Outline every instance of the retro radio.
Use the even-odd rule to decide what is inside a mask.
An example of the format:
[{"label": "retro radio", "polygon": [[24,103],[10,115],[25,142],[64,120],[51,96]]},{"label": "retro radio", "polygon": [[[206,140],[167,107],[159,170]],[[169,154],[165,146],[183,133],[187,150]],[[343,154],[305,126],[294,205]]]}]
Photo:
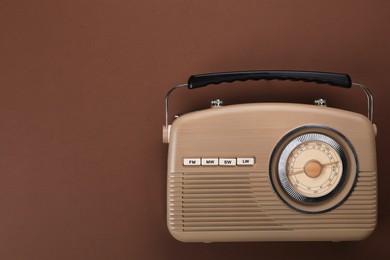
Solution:
[{"label": "retro radio", "polygon": [[[172,88],[166,96],[166,124],[163,128],[164,143],[169,143],[167,182],[167,222],[169,230],[176,239],[187,242],[246,241],[292,241],[325,240],[330,241],[359,240],[368,236],[376,227],[377,207],[377,181],[375,137],[377,128],[373,123],[373,98],[368,88],[358,83],[352,83],[348,74],[296,71],[244,71],[190,76],[188,83]],[[227,82],[251,80],[271,80],[276,79],[322,83],[346,88],[357,87],[364,91],[368,99],[368,118],[360,114],[326,106],[325,100],[316,100],[314,105],[282,103],[260,103],[223,106],[221,99],[212,101],[210,109],[188,113],[176,118],[171,125],[168,119],[168,99],[173,90],[186,86],[191,89]]]}]

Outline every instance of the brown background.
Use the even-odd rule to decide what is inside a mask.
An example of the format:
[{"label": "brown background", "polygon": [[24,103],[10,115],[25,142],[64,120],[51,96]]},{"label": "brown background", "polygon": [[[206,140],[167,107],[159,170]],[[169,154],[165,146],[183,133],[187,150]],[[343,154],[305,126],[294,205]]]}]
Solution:
[{"label": "brown background", "polygon": [[[389,140],[388,101],[390,53],[390,3],[386,1],[173,1],[90,0],[24,1],[2,0],[0,7],[0,259],[277,259],[360,258],[383,259],[390,256],[390,215],[389,175],[386,169]],[[379,218],[377,229],[372,236],[362,242],[316,242],[183,244],[173,239],[166,228],[165,206],[167,146],[161,143],[161,127],[164,121],[164,95],[170,87],[186,81],[190,74],[248,69],[285,69],[331,71],[349,73],[354,81],[370,86],[375,97],[375,121],[378,126]],[[272,81],[221,85],[191,92],[182,90],[174,96],[172,110],[181,113],[207,107],[210,99],[220,97],[227,103],[274,101],[311,103],[314,98],[321,97],[328,99],[328,105],[362,113],[366,112],[366,99],[358,90],[347,90],[305,83]]]}]

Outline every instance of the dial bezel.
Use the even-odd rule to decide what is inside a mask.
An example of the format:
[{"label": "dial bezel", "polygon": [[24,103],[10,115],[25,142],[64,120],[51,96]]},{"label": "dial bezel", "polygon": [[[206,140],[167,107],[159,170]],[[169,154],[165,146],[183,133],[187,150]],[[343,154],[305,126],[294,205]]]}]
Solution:
[{"label": "dial bezel", "polygon": [[[358,171],[359,168],[357,155],[351,143],[343,134],[332,128],[321,125],[304,125],[291,130],[286,133],[276,145],[271,154],[269,168],[270,183],[278,196],[286,205],[295,210],[304,213],[312,214],[323,213],[334,209],[340,206],[346,201],[353,191],[357,181]],[[305,134],[321,134],[334,140],[343,150],[345,157],[343,164],[344,169],[343,170],[343,176],[344,180],[342,185],[337,188],[337,192],[332,193],[333,196],[327,195],[317,198],[297,199],[290,195],[282,185],[279,176],[278,164],[282,153],[290,142],[299,136],[304,135]]]}]

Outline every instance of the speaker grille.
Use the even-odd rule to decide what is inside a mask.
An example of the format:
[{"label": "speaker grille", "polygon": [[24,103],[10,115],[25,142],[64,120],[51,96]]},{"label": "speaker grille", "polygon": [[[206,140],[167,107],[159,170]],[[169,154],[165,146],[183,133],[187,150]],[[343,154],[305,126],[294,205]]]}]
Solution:
[{"label": "speaker grille", "polygon": [[376,173],[363,172],[359,173],[357,184],[352,194],[344,204],[336,209],[326,213],[318,214],[303,214],[289,208],[276,195],[270,183],[268,173],[173,173],[169,174],[168,193],[169,205],[168,203],[169,224],[172,231],[179,232],[239,231],[257,231],[313,229],[373,229],[376,221]]}]

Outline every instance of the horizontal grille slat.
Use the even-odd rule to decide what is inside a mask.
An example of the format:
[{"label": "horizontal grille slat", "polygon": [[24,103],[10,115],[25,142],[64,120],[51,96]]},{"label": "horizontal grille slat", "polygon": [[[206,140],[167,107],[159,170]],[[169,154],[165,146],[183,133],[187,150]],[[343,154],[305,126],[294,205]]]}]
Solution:
[{"label": "horizontal grille slat", "polygon": [[[254,201],[254,198],[239,198],[229,197],[227,198],[201,198],[197,199],[191,198],[180,198],[170,199],[171,204],[177,205],[178,204],[195,204],[198,202],[204,202],[201,204],[211,203],[209,204],[220,203],[233,203],[231,202],[240,203],[253,203],[257,204],[257,201]],[[363,205],[370,204],[375,197],[376,196],[373,195],[369,196],[355,196],[354,199],[349,201],[345,202],[345,205],[354,204],[359,204]],[[263,195],[262,200],[266,206],[269,202],[270,200],[273,204],[274,202],[274,196],[270,195],[268,196],[264,196]]]},{"label": "horizontal grille slat", "polygon": [[[217,189],[187,189],[179,191],[181,192],[184,194],[202,194],[200,193],[206,194],[225,193],[251,193],[252,195],[252,190],[247,188],[245,189],[238,189],[221,188]],[[176,189],[171,189],[171,191],[176,192],[179,190]]]},{"label": "horizontal grille slat", "polygon": [[[181,204],[172,204],[170,203],[171,208],[174,209],[180,209],[184,210],[187,208],[201,208],[205,209],[212,210],[215,208],[236,208],[249,207],[256,208],[259,206],[255,203],[251,203],[253,204],[248,203],[244,204],[238,203],[233,203],[222,205],[217,203],[213,204],[205,204],[207,203],[201,204],[202,203],[197,204],[193,204],[187,207],[185,205]],[[375,205],[355,205],[347,204],[344,206],[350,210],[373,209],[377,206]],[[261,209],[265,210],[269,209],[278,210],[276,209],[286,210],[286,206],[284,205],[271,205],[273,204],[266,205],[262,204]]]},{"label": "horizontal grille slat", "polygon": [[[188,231],[208,231],[206,232],[213,231],[258,231],[265,230],[263,231],[280,230],[287,230],[289,229],[283,227],[277,226],[255,226],[251,225],[253,226],[236,226],[216,227],[215,226],[209,227],[188,227],[178,228],[185,232]],[[172,229],[177,229],[174,227],[172,227]]]},{"label": "horizontal grille slat", "polygon": [[[316,225],[315,227],[305,224],[300,224],[302,225],[280,226],[265,225],[263,226],[256,225],[246,226],[216,226],[194,227],[183,227],[177,228],[186,231],[259,231],[282,230],[291,230],[299,228],[304,230],[311,229],[321,230],[328,229],[371,229],[375,226],[372,224],[349,224],[351,225],[345,224],[321,224],[321,226]],[[174,229],[176,227],[171,227]]]},{"label": "horizontal grille slat", "polygon": [[230,189],[239,188],[249,188],[254,187],[252,188],[259,187],[266,187],[269,185],[266,183],[262,183],[258,182],[252,184],[248,182],[246,183],[230,183],[232,184],[226,183],[204,184],[171,184],[170,187],[173,188],[193,189],[210,189],[210,188],[215,189],[219,189],[219,188],[223,189],[232,188]]},{"label": "horizontal grille slat", "polygon": [[[176,225],[173,221],[172,226],[177,227],[183,226],[184,227],[190,227],[213,226],[250,226],[254,225],[263,226],[265,225],[276,226],[281,224],[286,225],[298,225],[296,226],[302,225],[313,228],[314,224],[315,225],[323,224],[323,221],[317,220],[280,220],[276,223],[270,220],[261,220],[253,221],[255,220],[233,221],[194,221],[178,223]],[[356,224],[373,225],[375,221],[364,220],[360,219],[356,220],[351,220],[345,219],[343,220],[329,220],[327,223],[330,225],[336,224],[337,225],[350,226],[355,226]]]},{"label": "horizontal grille slat", "polygon": [[[257,208],[257,210],[252,208],[248,209],[241,208],[234,210],[235,209],[223,210],[216,209],[214,210],[208,210],[206,211],[202,209],[180,210],[170,210],[170,214],[172,217],[175,216],[207,216],[213,217],[214,216],[248,216],[255,215],[259,216],[259,213],[264,211]],[[350,210],[339,210],[333,213],[330,217],[332,218],[335,216],[343,215],[348,216],[366,216],[370,215],[371,216],[375,215],[375,210],[360,210],[359,212],[355,212]],[[279,217],[287,216],[289,218],[291,218],[291,212],[288,210],[280,210],[277,212]],[[306,216],[312,219],[313,215],[300,215],[302,216]],[[327,215],[324,216],[326,220]],[[263,216],[268,216],[267,214]]]},{"label": "horizontal grille slat", "polygon": [[[170,193],[170,198],[173,199],[179,198],[180,199],[193,198],[197,199],[195,198],[252,198],[254,197],[252,193],[245,193],[239,194],[241,193],[234,194],[228,193],[208,194],[184,194],[180,192]],[[273,194],[269,193],[262,193],[261,196],[273,196]]]},{"label": "horizontal grille slat", "polygon": [[[235,213],[237,214],[231,213],[219,214],[214,214],[210,213],[206,214],[182,214],[182,217],[171,218],[176,220],[195,221],[201,221],[205,219],[210,220],[226,220],[224,219],[232,220],[236,220],[238,221],[242,219],[267,219],[267,216],[258,216],[258,212],[250,212],[246,215],[241,213]],[[340,214],[336,216],[339,219],[345,219],[349,220],[358,219],[364,219],[368,216],[374,217],[374,214],[367,215],[361,214],[358,215],[354,214]],[[303,216],[293,218],[295,220],[300,220],[300,219],[304,220],[313,219],[313,216],[309,215],[301,215]],[[275,219],[286,220],[291,220],[292,217],[288,215],[282,215],[275,218]],[[333,220],[335,218],[332,216],[324,216],[320,219],[329,219]]]},{"label": "horizontal grille slat", "polygon": [[[232,197],[236,198],[241,197],[249,197],[253,198],[255,196],[275,196],[275,193],[272,191],[248,191],[248,190],[240,192],[237,192],[237,190],[228,190],[225,192],[209,193],[205,192],[201,193],[197,192],[193,193],[189,193],[188,191],[175,191],[170,193],[170,198],[180,197],[181,198],[203,198]],[[355,188],[353,196],[372,196],[372,195],[376,196],[376,194],[375,190],[364,190],[356,188]],[[231,192],[236,191],[235,194]]]}]

